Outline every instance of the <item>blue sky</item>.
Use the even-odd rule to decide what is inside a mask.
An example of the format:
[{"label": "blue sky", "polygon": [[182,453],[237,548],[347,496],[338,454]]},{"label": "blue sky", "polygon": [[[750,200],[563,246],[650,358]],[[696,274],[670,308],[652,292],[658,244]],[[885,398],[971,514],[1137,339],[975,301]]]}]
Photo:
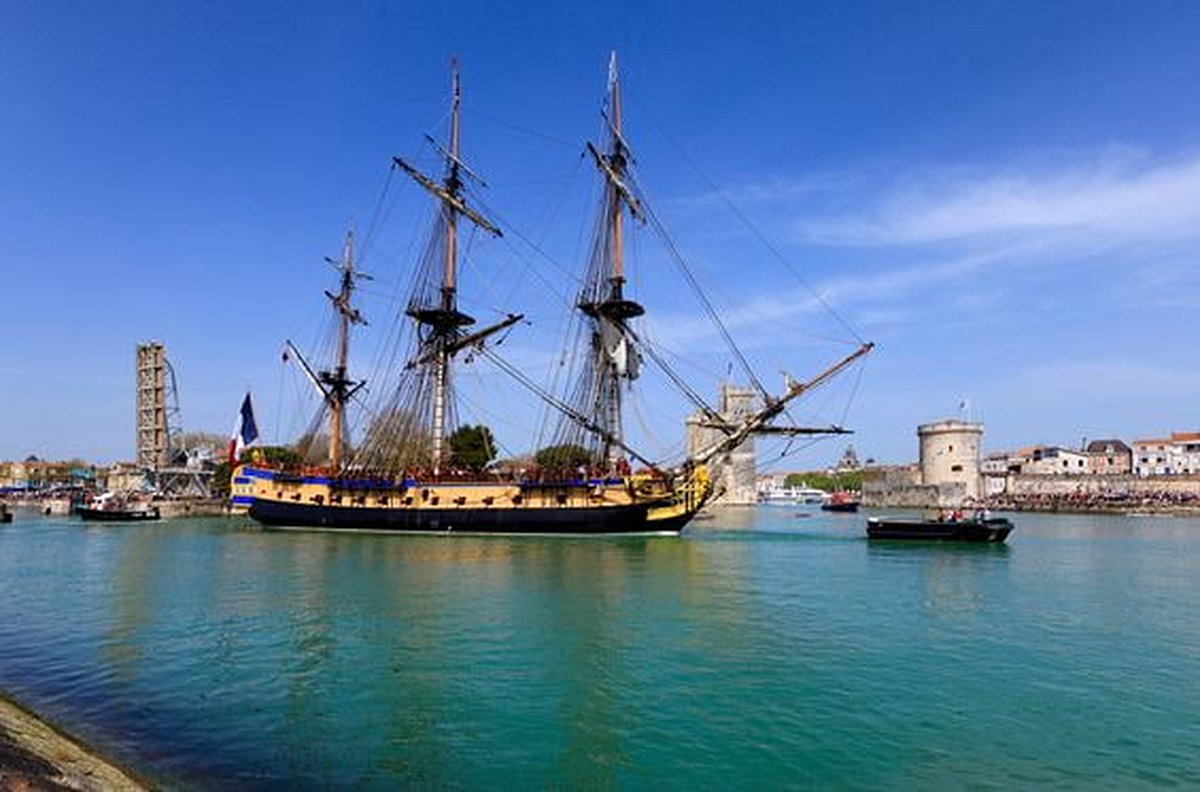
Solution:
[{"label": "blue sky", "polygon": [[[595,178],[580,157],[583,141],[597,137],[608,52],[618,49],[627,93],[626,120],[644,188],[769,385],[814,371],[846,351],[854,336],[812,300],[815,293],[878,349],[863,368],[814,398],[796,417],[852,425],[859,454],[897,463],[915,457],[915,424],[968,410],[987,425],[988,449],[1196,429],[1200,378],[1192,339],[1200,293],[1200,48],[1200,6],[1193,3],[823,3],[689,4],[72,3],[16,1],[0,14],[0,221],[5,289],[0,380],[0,458],[81,456],[103,461],[133,457],[133,345],[162,339],[177,369],[184,429],[228,432],[245,388],[252,388],[268,440],[302,429],[301,383],[278,362],[282,339],[315,343],[331,274],[321,257],[336,254],[347,223],[369,229],[392,154],[434,164],[423,135],[444,133],[448,58],[457,53],[464,73],[464,152],[487,180],[486,207],[538,245],[477,243],[464,270],[466,300],[481,317],[513,297],[534,324],[509,340],[510,354],[536,368],[554,358],[539,332],[556,330],[555,296],[536,295],[536,285],[578,265]],[[428,212],[417,189],[396,182],[387,217],[362,260],[378,280],[362,301],[372,324],[358,347],[371,360],[413,244],[408,230]],[[711,391],[729,363],[709,332],[691,324],[692,304],[641,273],[632,280],[651,313],[649,331],[676,352],[699,390]],[[464,376],[465,419],[489,422],[515,452],[534,411],[513,401],[485,407],[491,373]],[[631,417],[631,432],[667,454],[683,409],[646,385],[651,406]],[[834,439],[782,460],[764,448],[764,468],[805,468],[835,460],[846,442]],[[672,266],[647,240],[634,256],[650,274]],[[488,274],[493,263],[517,267],[514,279]]]}]

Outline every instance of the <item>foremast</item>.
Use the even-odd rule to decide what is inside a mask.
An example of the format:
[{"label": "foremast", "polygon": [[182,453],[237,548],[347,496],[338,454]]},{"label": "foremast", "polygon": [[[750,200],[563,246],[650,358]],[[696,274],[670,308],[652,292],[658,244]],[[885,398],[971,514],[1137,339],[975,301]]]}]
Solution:
[{"label": "foremast", "polygon": [[350,400],[365,384],[365,380],[357,381],[350,378],[348,371],[349,341],[352,326],[368,324],[351,302],[357,280],[371,278],[356,269],[354,254],[354,231],[348,229],[340,259],[325,258],[339,272],[339,288],[336,294],[326,290],[325,295],[330,301],[336,316],[337,336],[333,367],[315,372],[291,340],[286,342],[287,347],[296,358],[307,376],[321,395],[329,414],[329,433],[328,464],[332,471],[339,471],[344,461],[346,440],[346,409]]},{"label": "foremast", "polygon": [[367,324],[360,312],[351,305],[351,297],[357,277],[368,277],[355,271],[354,254],[354,234],[352,229],[347,232],[341,260],[338,267],[340,274],[340,287],[337,294],[325,292],[338,316],[338,341],[336,361],[333,371],[321,372],[322,380],[328,388],[330,411],[330,439],[329,458],[330,466],[336,471],[342,466],[346,406],[352,394],[365,383],[349,380],[347,368],[351,325]]}]

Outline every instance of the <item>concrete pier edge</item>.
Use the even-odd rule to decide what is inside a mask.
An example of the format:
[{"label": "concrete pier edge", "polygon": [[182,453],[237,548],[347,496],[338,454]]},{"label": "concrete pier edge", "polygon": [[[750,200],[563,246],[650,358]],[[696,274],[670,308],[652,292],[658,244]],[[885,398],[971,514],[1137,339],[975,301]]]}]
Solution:
[{"label": "concrete pier edge", "polygon": [[110,790],[129,792],[156,789],[155,785],[100,754],[81,740],[72,736],[22,705],[6,693],[0,690],[0,789],[59,790],[82,790],[86,792],[106,792]]}]

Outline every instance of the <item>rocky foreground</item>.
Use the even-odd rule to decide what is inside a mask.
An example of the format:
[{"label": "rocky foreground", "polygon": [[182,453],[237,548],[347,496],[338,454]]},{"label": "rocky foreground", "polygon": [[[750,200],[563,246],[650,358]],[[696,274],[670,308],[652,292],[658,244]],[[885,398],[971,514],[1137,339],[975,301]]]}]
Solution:
[{"label": "rocky foreground", "polygon": [[79,790],[99,792],[145,790],[150,788],[101,758],[76,741],[58,731],[25,709],[0,697],[0,790],[22,792],[40,792],[44,790]]}]

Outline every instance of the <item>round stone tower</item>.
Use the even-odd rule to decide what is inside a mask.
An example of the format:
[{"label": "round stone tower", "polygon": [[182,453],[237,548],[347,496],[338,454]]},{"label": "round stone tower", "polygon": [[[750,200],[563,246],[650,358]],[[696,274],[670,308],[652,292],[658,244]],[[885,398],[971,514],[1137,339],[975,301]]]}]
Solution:
[{"label": "round stone tower", "polygon": [[983,425],[954,419],[948,419],[918,426],[920,448],[920,466],[923,485],[962,485],[964,497],[975,498],[981,494],[981,473],[980,468]]}]

